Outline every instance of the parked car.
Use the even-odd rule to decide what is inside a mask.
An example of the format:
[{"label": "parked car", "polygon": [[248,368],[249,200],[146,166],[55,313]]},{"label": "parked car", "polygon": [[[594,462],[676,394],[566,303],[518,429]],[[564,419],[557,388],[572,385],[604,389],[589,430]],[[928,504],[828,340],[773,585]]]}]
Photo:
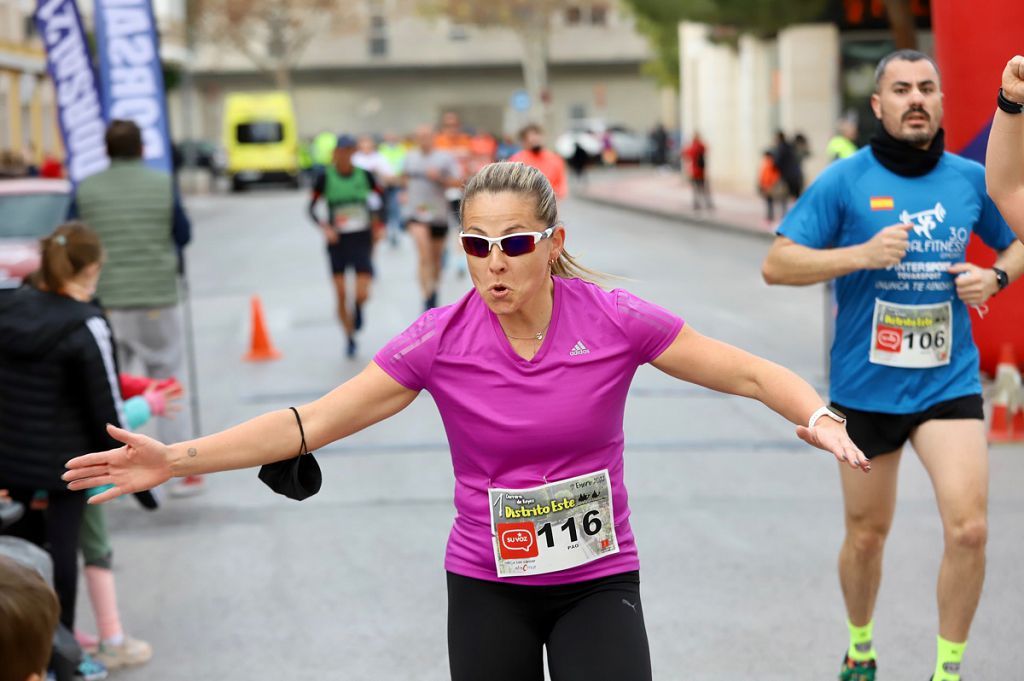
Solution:
[{"label": "parked car", "polygon": [[38,269],[40,263],[39,239],[49,234],[66,219],[71,199],[71,183],[61,179],[20,178],[0,180],[0,288],[16,288],[26,276]]},{"label": "parked car", "polygon": [[206,169],[214,177],[221,175],[225,171],[226,161],[226,152],[211,142],[203,140],[182,140],[174,145],[174,158],[176,166],[180,169],[187,167]]},{"label": "parked car", "polygon": [[651,155],[651,143],[648,134],[634,131],[622,125],[606,125],[599,120],[587,119],[571,121],[569,129],[556,139],[554,147],[555,151],[564,158],[572,157],[577,142],[585,152],[593,158],[599,158],[604,148],[604,138],[606,134],[610,136],[611,145],[619,162],[647,162]]}]

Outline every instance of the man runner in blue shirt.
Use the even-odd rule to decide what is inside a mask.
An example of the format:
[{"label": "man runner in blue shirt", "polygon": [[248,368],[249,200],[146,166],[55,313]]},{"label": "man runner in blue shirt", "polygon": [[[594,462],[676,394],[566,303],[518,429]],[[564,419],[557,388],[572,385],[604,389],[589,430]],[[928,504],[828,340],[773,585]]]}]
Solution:
[{"label": "man runner in blue shirt", "polygon": [[[875,681],[876,657],[872,641],[873,612],[881,577],[882,553],[895,508],[898,466],[903,445],[909,440],[932,480],[944,529],[945,549],[938,577],[939,632],[934,681],[960,681],[960,663],[984,581],[987,522],[988,462],[977,349],[971,335],[970,315],[1024,271],[1024,244],[1018,242],[986,193],[983,166],[944,151],[942,92],[937,65],[921,52],[902,50],[888,55],[878,64],[872,107],[881,124],[869,147],[828,167],[783,221],[762,269],[769,284],[807,285],[836,279],[838,310],[831,362],[830,396],[834,407],[847,414],[849,435],[872,460],[870,476],[841,475],[847,533],[839,556],[839,575],[847,610],[850,640],[839,677],[844,681]],[[994,268],[985,269],[965,262],[965,251],[972,232],[999,253]]]}]

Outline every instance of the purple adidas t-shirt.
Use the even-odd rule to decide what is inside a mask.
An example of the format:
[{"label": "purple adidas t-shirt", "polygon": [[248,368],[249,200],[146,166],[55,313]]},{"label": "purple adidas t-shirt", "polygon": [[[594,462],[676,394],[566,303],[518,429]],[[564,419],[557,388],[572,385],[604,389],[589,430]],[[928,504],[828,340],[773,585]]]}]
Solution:
[{"label": "purple adidas t-shirt", "polygon": [[488,488],[524,489],[605,469],[609,471],[619,552],[567,570],[531,576],[500,578],[503,582],[538,585],[571,583],[639,569],[637,550],[630,527],[627,494],[623,481],[623,418],[627,393],[637,367],[658,357],[677,336],[683,324],[682,319],[623,290],[606,291],[584,280],[554,277],[553,313],[547,334],[536,356],[529,361],[514,353],[497,319],[474,289],[453,305],[429,311],[377,353],[374,361],[401,385],[413,390],[428,390],[436,403],[445,426],[454,468],[456,517],[448,540],[445,569],[462,576],[498,581],[492,540]]}]

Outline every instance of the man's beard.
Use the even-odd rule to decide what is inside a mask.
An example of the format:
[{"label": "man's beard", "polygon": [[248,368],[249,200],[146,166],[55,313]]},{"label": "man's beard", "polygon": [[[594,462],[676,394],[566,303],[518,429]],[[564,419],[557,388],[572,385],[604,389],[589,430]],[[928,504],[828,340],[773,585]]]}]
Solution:
[{"label": "man's beard", "polygon": [[920,146],[929,145],[936,134],[929,130],[921,130],[919,131],[915,131],[905,134],[901,132],[901,134],[894,136],[912,146]]},{"label": "man's beard", "polygon": [[904,113],[900,120],[900,125],[893,137],[913,146],[928,146],[934,138],[937,131],[927,129],[921,130],[916,130],[906,133],[902,132],[902,126],[905,119],[912,113],[926,116],[929,124],[931,120],[931,116],[922,109],[913,109]]}]

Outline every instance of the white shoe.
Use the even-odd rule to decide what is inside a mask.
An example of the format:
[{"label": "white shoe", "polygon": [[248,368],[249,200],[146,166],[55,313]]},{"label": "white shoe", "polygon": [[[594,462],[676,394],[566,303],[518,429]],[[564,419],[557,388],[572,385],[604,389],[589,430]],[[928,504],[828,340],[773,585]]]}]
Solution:
[{"label": "white shoe", "polygon": [[119,646],[112,646],[101,643],[98,650],[93,656],[110,670],[131,666],[141,665],[149,661],[152,656],[152,649],[149,643],[126,636]]}]

